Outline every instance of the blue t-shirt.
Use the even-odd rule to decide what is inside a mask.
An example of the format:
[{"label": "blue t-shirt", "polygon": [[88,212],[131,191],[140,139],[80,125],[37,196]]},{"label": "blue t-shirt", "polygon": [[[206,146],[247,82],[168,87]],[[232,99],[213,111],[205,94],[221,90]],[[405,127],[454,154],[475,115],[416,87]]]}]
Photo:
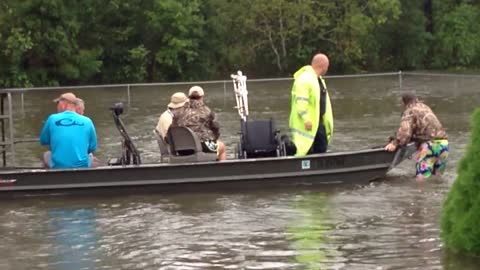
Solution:
[{"label": "blue t-shirt", "polygon": [[95,152],[97,145],[97,140],[95,128],[90,118],[71,111],[64,111],[64,112],[53,114],[49,116],[42,129],[40,136],[40,143],[43,145],[50,145],[51,154],[50,168],[67,168],[90,167],[90,162],[89,153]]}]

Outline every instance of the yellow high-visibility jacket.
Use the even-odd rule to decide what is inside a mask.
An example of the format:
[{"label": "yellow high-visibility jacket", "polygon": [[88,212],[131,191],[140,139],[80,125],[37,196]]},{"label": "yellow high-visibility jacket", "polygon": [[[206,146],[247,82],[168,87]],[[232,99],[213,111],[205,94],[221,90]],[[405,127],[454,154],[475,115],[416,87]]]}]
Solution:
[{"label": "yellow high-visibility jacket", "polygon": [[[296,156],[305,156],[311,147],[318,129],[320,120],[320,87],[318,78],[313,68],[309,64],[299,69],[294,75],[294,82],[291,94],[291,109],[289,122],[289,126],[292,133],[292,140],[297,149]],[[328,144],[331,141],[333,132],[333,114],[329,96],[327,91],[326,96],[326,106],[325,113],[323,117],[323,124],[325,127]],[[306,121],[311,121],[313,128],[309,131],[306,130],[304,125]],[[320,80],[325,88],[327,89],[324,79],[320,75]]]}]

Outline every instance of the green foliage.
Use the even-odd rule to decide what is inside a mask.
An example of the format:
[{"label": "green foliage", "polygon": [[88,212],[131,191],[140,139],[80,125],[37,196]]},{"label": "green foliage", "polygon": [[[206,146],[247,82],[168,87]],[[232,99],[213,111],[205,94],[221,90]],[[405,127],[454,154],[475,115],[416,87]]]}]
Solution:
[{"label": "green foliage", "polygon": [[423,68],[424,63],[430,46],[431,34],[425,31],[426,19],[423,14],[423,2],[415,0],[402,0],[400,15],[394,6],[396,11],[391,19],[383,20],[383,16],[380,16],[381,21],[386,23],[374,26],[371,34],[363,36],[362,47],[366,49],[369,53],[367,54],[365,63],[369,70],[377,70],[408,69]]},{"label": "green foliage", "polygon": [[60,85],[73,81],[84,80],[86,76],[90,76],[99,71],[100,63],[96,60],[99,50],[79,50],[76,38],[81,26],[75,18],[74,12],[61,0],[42,0],[20,1],[7,0],[4,4],[8,11],[4,15],[0,32],[5,41],[0,44],[3,53],[1,61],[8,64],[0,72],[2,85],[12,87],[23,87],[33,85]]},{"label": "green foliage", "polygon": [[468,0],[423,1],[413,0],[336,0],[249,0],[243,1],[221,0],[88,0],[78,1],[56,0],[2,0],[0,6],[0,87],[17,87],[73,84],[187,80],[223,78],[232,71],[240,69],[252,76],[282,76],[289,75],[303,65],[308,63],[313,53],[320,51],[329,55],[331,62],[330,73],[407,69],[440,68],[480,68],[480,33],[476,30],[480,18],[480,2]]},{"label": "green foliage", "polygon": [[155,79],[174,80],[183,78],[183,68],[195,61],[198,56],[198,49],[200,40],[203,36],[203,26],[204,22],[203,18],[199,13],[200,2],[196,0],[155,0],[151,10],[144,11],[147,19],[146,24],[148,36],[146,46],[151,53],[152,65],[158,65],[158,72]]},{"label": "green foliage", "polygon": [[478,67],[479,63],[474,61],[480,59],[480,34],[478,31],[478,22],[480,19],[480,7],[467,3],[462,3],[453,8],[444,12],[436,14],[436,25],[435,44],[434,48],[435,52],[439,57],[436,57],[433,63],[435,67],[445,67],[456,68],[476,66]]},{"label": "green foliage", "polygon": [[462,252],[478,256],[480,252],[480,213],[480,118],[480,107],[473,113],[471,124],[471,140],[463,157],[457,169],[458,176],[453,185],[444,204],[441,227],[442,231],[442,238],[447,248],[458,252]]},{"label": "green foliage", "polygon": [[32,86],[25,71],[21,69],[23,57],[33,46],[30,32],[26,32],[21,29],[16,28],[12,28],[8,34],[6,38],[3,43],[0,43],[0,48],[2,53],[0,56],[0,60],[3,64],[0,67],[0,86],[9,87],[25,87]]},{"label": "green foliage", "polygon": [[127,82],[142,82],[145,78],[147,73],[146,68],[148,50],[142,45],[136,48],[130,49],[127,56],[123,59],[127,64],[122,67],[121,71],[121,77],[124,78],[122,81]]}]

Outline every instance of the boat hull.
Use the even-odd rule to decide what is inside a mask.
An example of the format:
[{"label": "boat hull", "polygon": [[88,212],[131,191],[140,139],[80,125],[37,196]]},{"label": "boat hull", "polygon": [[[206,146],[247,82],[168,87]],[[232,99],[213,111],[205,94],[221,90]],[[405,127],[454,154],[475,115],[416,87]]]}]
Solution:
[{"label": "boat hull", "polygon": [[227,186],[273,185],[334,184],[366,184],[385,175],[390,168],[400,162],[412,153],[411,147],[400,152],[392,153],[386,152],[382,149],[370,149],[352,152],[345,152],[311,155],[304,157],[285,157],[221,161],[223,162],[211,162],[176,164],[154,164],[119,166],[110,166],[86,169],[71,169],[61,170],[39,169],[26,169],[4,170],[0,171],[0,192],[91,189],[95,188],[132,187],[148,187],[155,186],[159,188],[181,186],[185,188],[194,186],[198,187]]}]

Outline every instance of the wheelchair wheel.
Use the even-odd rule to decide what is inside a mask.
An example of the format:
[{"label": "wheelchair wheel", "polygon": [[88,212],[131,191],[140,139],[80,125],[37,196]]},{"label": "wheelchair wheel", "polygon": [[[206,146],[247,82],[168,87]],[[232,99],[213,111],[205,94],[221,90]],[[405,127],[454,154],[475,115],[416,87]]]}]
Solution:
[{"label": "wheelchair wheel", "polygon": [[236,143],[238,144],[235,147],[235,151],[236,159],[243,159],[241,144],[240,143]]},{"label": "wheelchair wheel", "polygon": [[287,156],[286,150],[286,146],[284,142],[282,140],[279,144],[279,156]]}]

